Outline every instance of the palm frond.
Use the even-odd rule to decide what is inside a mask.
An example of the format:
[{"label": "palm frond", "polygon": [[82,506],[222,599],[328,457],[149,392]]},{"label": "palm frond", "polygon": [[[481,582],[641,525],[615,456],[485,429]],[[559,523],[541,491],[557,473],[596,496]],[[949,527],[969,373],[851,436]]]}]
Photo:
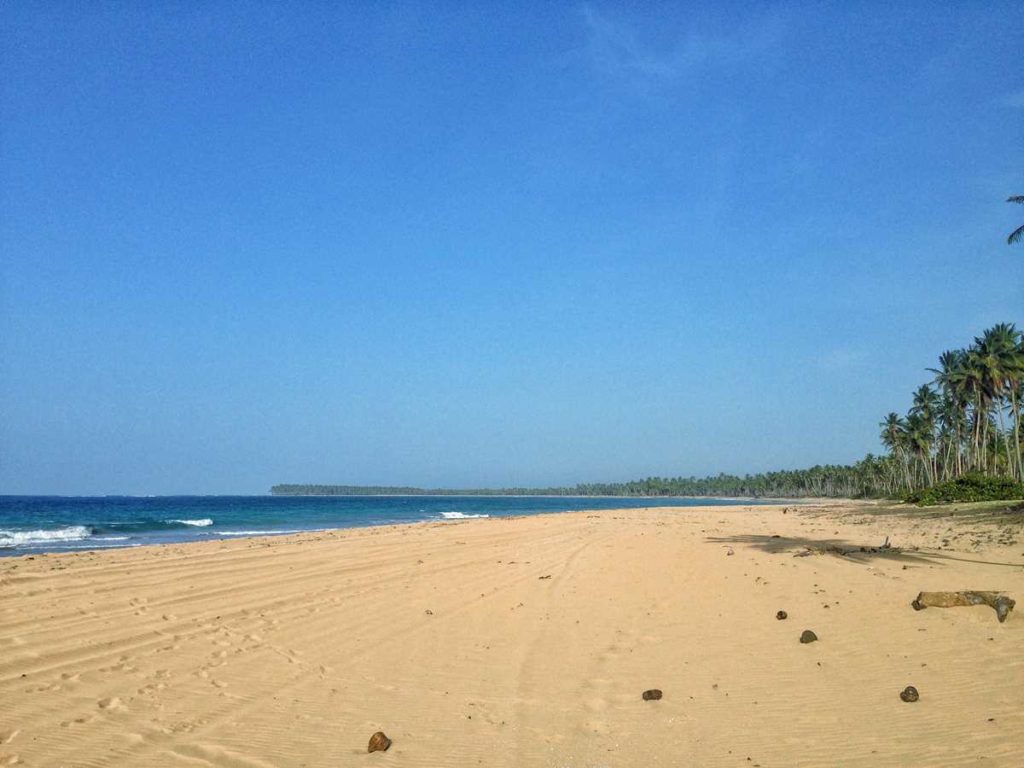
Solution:
[{"label": "palm frond", "polygon": [[1013,203],[1024,204],[1024,195],[1015,195],[1009,197],[1006,202]]},{"label": "palm frond", "polygon": [[1013,244],[1020,241],[1024,238],[1024,225],[1015,230],[1008,236],[1007,241],[1008,244]]}]

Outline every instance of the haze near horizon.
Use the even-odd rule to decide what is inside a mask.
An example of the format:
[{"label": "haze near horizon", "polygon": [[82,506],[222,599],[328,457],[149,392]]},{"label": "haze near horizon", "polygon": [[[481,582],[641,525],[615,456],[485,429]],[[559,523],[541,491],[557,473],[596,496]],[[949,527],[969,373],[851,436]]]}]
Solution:
[{"label": "haze near horizon", "polygon": [[0,494],[265,493],[274,482],[451,487],[555,486],[641,477],[741,473],[854,461],[880,449],[877,424],[888,411],[903,410],[943,350],[965,345],[990,324],[1024,321],[1024,247],[1005,244],[1021,210],[1003,201],[1024,191],[1024,78],[1018,65],[1024,9],[1018,2],[940,6],[701,4],[640,10],[621,4],[261,5],[92,5],[7,3],[0,13],[0,304]]}]

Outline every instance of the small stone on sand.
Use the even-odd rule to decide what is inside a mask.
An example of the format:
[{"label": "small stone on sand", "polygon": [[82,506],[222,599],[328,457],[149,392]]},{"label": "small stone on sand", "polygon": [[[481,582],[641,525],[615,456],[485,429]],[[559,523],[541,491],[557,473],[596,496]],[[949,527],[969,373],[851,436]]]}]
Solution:
[{"label": "small stone on sand", "polygon": [[660,700],[662,697],[662,691],[659,689],[650,689],[642,692],[642,699],[646,701],[655,700]]},{"label": "small stone on sand", "polygon": [[817,635],[813,631],[809,630],[804,630],[800,637],[800,643],[805,644],[811,643],[817,641],[818,639]]},{"label": "small stone on sand", "polygon": [[784,620],[788,618],[787,612],[783,610],[779,610],[776,614],[776,620]]},{"label": "small stone on sand", "polygon": [[391,745],[392,741],[382,732],[378,731],[371,736],[368,746],[368,754],[377,751],[386,751]]},{"label": "small stone on sand", "polygon": [[902,701],[910,703],[915,702],[919,700],[919,694],[916,688],[912,686],[908,686],[899,694]]}]

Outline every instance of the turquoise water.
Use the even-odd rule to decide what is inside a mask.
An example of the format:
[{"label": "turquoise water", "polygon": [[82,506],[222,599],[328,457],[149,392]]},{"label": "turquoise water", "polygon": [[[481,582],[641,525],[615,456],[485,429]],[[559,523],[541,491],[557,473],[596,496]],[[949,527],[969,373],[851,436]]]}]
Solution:
[{"label": "turquoise water", "polygon": [[404,523],[524,515],[581,510],[734,504],[737,500],[672,498],[411,496],[280,497],[275,496],[80,497],[0,496],[0,555],[86,550],[264,535],[279,535],[304,531]]}]

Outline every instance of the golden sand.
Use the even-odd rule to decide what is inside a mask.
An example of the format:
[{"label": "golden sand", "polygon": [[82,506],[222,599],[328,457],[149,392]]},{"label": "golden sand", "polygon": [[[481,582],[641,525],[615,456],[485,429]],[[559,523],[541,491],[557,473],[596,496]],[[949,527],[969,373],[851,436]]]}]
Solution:
[{"label": "golden sand", "polygon": [[[1024,766],[1024,545],[989,525],[977,533],[942,520],[869,515],[850,507],[753,507],[626,510],[385,527],[292,536],[0,560],[0,766],[551,766],[561,768],[611,766]],[[1022,603],[1002,625],[989,607],[911,610],[918,590],[1004,589]],[[887,535],[895,547],[921,547],[917,552],[835,552],[879,545]],[[379,729],[394,741],[388,752],[367,753],[368,739]],[[920,701],[905,704],[898,695],[909,684],[919,689]],[[820,641],[804,645],[797,640],[804,629],[814,630]],[[643,690],[662,689],[661,700],[644,701]]]}]

